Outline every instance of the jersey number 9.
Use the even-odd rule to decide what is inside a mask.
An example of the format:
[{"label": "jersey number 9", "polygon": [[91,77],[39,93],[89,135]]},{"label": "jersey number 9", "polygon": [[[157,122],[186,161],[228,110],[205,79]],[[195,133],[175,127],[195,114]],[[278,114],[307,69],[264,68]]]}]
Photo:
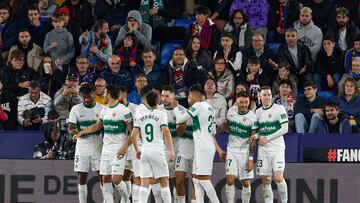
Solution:
[{"label": "jersey number 9", "polygon": [[152,142],[154,138],[153,131],[153,125],[151,124],[146,124],[145,127],[146,140],[149,142]]}]

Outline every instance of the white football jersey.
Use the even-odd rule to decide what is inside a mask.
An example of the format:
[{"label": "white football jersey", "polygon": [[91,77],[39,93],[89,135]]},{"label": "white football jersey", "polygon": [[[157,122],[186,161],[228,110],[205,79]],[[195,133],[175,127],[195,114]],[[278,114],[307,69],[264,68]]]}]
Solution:
[{"label": "white football jersey", "polygon": [[107,105],[102,111],[99,118],[103,122],[104,134],[104,142],[103,151],[112,152],[117,151],[127,139],[127,126],[132,124],[132,115],[129,109],[122,104],[119,103],[111,107]]}]

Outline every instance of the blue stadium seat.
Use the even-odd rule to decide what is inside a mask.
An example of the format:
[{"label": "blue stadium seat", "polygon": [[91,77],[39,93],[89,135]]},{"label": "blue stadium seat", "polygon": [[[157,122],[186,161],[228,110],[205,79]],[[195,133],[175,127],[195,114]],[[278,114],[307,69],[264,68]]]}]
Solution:
[{"label": "blue stadium seat", "polygon": [[173,25],[173,26],[180,27],[184,28],[186,32],[187,32],[190,26],[194,21],[193,20],[183,19],[175,19]]},{"label": "blue stadium seat", "polygon": [[278,48],[284,43],[278,42],[272,42],[265,44],[272,50],[273,54],[277,54],[278,50]]},{"label": "blue stadium seat", "polygon": [[335,96],[334,92],[330,91],[317,91],[317,95],[326,99],[326,100],[330,100],[331,98]]},{"label": "blue stadium seat", "polygon": [[175,47],[181,46],[181,43],[167,43],[163,45],[161,51],[161,64],[164,65],[169,61],[172,55],[173,51]]}]

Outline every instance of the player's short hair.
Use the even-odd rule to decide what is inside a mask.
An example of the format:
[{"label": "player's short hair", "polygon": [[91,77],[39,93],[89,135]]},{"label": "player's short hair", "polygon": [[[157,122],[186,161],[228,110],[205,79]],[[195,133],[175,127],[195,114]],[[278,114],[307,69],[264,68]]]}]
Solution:
[{"label": "player's short hair", "polygon": [[112,85],[110,85],[106,87],[107,93],[110,94],[110,95],[112,99],[116,99],[116,100],[118,99],[120,94],[120,90],[118,86]]},{"label": "player's short hair", "polygon": [[317,86],[315,82],[313,81],[306,81],[303,86],[303,88],[309,87],[316,88],[317,88]]},{"label": "player's short hair", "polygon": [[269,86],[264,86],[260,87],[260,92],[264,90],[270,90],[271,92],[271,87]]},{"label": "player's short hair", "polygon": [[327,107],[332,107],[336,109],[337,110],[339,110],[339,106],[335,103],[330,101],[331,102],[327,102],[324,107],[324,111],[326,108]]},{"label": "player's short hair", "polygon": [[162,91],[162,87],[160,85],[156,84],[153,84],[149,86],[153,87],[152,88],[152,90],[157,90],[155,91],[161,92]]},{"label": "player's short hair", "polygon": [[247,92],[245,91],[241,91],[236,94],[236,98],[242,97],[246,98],[250,98],[250,94]]},{"label": "player's short hair", "polygon": [[123,86],[119,86],[119,89],[120,93],[128,93],[127,89]]},{"label": "player's short hair", "polygon": [[80,86],[79,93],[84,94],[90,94],[94,93],[96,88],[95,87],[94,85],[89,83],[84,83],[86,84],[83,84]]},{"label": "player's short hair", "polygon": [[147,93],[146,96],[147,104],[151,107],[153,108],[154,107],[158,104],[159,100],[159,96],[157,92],[155,91],[151,91]]},{"label": "player's short hair", "polygon": [[196,85],[192,85],[189,89],[188,91],[190,92],[194,92],[198,93],[202,95],[204,95],[204,90],[202,86],[198,84],[194,84]]},{"label": "player's short hair", "polygon": [[279,86],[280,86],[284,84],[288,85],[290,88],[291,90],[293,88],[293,84],[290,79],[284,79],[280,81]]},{"label": "player's short hair", "polygon": [[172,93],[175,93],[175,89],[173,87],[169,85],[165,85],[162,87],[162,91],[168,91]]},{"label": "player's short hair", "polygon": [[147,85],[143,87],[140,91],[140,97],[142,98],[146,97],[147,93],[150,93],[148,92],[152,91],[152,87],[149,85]]}]

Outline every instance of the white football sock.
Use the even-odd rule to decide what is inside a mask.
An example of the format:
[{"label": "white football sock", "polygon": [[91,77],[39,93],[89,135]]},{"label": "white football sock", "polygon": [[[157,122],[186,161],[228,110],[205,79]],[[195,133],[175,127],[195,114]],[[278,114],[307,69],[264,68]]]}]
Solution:
[{"label": "white football sock", "polygon": [[128,193],[126,185],[124,181],[122,181],[117,185],[114,184],[116,188],[120,193],[121,194],[121,198],[122,202],[128,203],[129,201]]},{"label": "white football sock", "polygon": [[227,201],[229,203],[234,203],[235,193],[235,187],[236,186],[232,185],[231,186],[226,184],[225,189]]},{"label": "white football sock", "polygon": [[104,199],[106,203],[112,203],[114,202],[113,193],[113,188],[112,183],[104,183],[103,185],[104,195]]},{"label": "white football sock", "polygon": [[170,188],[168,187],[164,187],[162,188],[161,189],[161,196],[162,198],[164,203],[171,203],[171,195]]},{"label": "white football sock", "polygon": [[273,194],[271,186],[271,184],[263,186],[262,185],[262,190],[263,196],[265,203],[273,203]]},{"label": "white football sock", "polygon": [[201,186],[202,186],[211,202],[214,203],[220,203],[219,199],[218,198],[215,190],[210,180],[199,180]]},{"label": "white football sock", "polygon": [[203,203],[204,201],[204,191],[201,185],[200,184],[199,180],[195,178],[193,178],[193,182],[195,190],[196,202],[199,203]]},{"label": "white football sock", "polygon": [[139,191],[140,187],[137,185],[133,184],[132,189],[132,199],[133,203],[138,203],[139,201]]},{"label": "white football sock", "polygon": [[131,181],[123,181],[125,182],[128,194],[129,198],[131,196],[132,192],[132,185]]},{"label": "white football sock", "polygon": [[151,186],[153,187],[151,188],[153,196],[154,196],[155,202],[156,203],[162,203],[161,192],[161,188],[160,183],[157,183]]},{"label": "white football sock", "polygon": [[243,185],[242,194],[242,203],[248,203],[250,202],[251,194],[251,186],[248,187],[244,187]]},{"label": "white football sock", "polygon": [[277,187],[277,189],[279,193],[281,200],[282,203],[287,203],[288,201],[288,192],[287,185],[285,180],[284,179],[281,183],[277,183],[276,181]]},{"label": "white football sock", "polygon": [[139,192],[139,202],[142,202],[140,203],[144,202],[144,203],[148,202],[148,198],[150,191],[149,189],[144,187],[140,187]]},{"label": "white football sock", "polygon": [[186,203],[186,199],[185,196],[178,196],[178,203]]},{"label": "white football sock", "polygon": [[79,183],[78,187],[79,199],[79,203],[87,203],[88,189],[87,184],[81,185]]}]

